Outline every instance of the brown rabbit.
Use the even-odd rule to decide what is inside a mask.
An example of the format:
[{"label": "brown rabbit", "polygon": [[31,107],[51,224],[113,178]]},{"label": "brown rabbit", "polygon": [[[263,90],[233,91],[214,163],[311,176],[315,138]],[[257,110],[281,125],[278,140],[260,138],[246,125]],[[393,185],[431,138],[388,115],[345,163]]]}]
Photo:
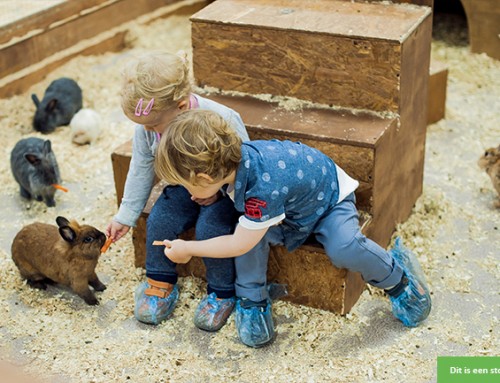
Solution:
[{"label": "brown rabbit", "polygon": [[33,287],[46,290],[47,284],[55,282],[69,287],[81,297],[88,305],[95,305],[99,303],[93,292],[89,289],[89,285],[93,287],[95,291],[102,291],[107,288],[97,277],[95,270],[102,247],[106,240],[105,234],[90,225],[80,225],[74,220],[70,222],[66,218],[58,216],[56,220],[58,226],[37,222],[26,226],[20,230],[14,239],[11,248],[12,258],[19,270],[22,277]]},{"label": "brown rabbit", "polygon": [[496,148],[491,148],[487,149],[482,157],[478,160],[478,164],[480,168],[485,170],[490,177],[492,182],[495,189],[499,195],[497,200],[494,205],[496,208],[500,208],[500,145]]}]

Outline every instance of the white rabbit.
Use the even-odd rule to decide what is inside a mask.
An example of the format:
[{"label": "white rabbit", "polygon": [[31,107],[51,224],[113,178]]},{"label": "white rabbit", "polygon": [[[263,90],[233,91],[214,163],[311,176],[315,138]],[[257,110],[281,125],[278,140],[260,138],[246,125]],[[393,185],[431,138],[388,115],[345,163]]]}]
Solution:
[{"label": "white rabbit", "polygon": [[83,108],[74,115],[70,123],[71,131],[71,138],[73,143],[81,145],[90,144],[94,143],[100,135],[102,122],[101,116],[95,110],[87,108]]}]

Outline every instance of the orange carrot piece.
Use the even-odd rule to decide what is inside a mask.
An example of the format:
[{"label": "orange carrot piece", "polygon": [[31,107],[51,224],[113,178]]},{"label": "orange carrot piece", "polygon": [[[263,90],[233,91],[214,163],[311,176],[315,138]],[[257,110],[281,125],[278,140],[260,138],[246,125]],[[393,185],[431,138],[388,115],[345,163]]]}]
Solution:
[{"label": "orange carrot piece", "polygon": [[101,249],[101,253],[105,253],[108,249],[112,243],[112,237],[108,237],[106,241],[104,245],[103,245]]},{"label": "orange carrot piece", "polygon": [[68,192],[69,190],[66,188],[58,184],[52,184],[53,187],[60,190],[64,192]]},{"label": "orange carrot piece", "polygon": [[154,240],[156,241],[153,241],[152,245],[157,246],[164,246],[164,242],[159,240]]}]

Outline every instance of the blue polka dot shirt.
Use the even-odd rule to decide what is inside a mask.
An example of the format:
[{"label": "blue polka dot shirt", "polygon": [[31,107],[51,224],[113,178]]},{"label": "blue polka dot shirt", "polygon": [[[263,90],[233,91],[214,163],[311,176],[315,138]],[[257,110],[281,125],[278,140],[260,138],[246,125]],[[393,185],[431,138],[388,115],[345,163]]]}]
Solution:
[{"label": "blue polka dot shirt", "polygon": [[286,246],[290,251],[301,245],[311,233],[318,220],[342,199],[356,189],[358,183],[350,177],[327,156],[318,150],[298,142],[272,140],[266,141],[247,141],[242,144],[242,159],[236,174],[233,197],[236,209],[244,214],[240,219],[240,224],[247,229],[261,229],[281,223]]}]

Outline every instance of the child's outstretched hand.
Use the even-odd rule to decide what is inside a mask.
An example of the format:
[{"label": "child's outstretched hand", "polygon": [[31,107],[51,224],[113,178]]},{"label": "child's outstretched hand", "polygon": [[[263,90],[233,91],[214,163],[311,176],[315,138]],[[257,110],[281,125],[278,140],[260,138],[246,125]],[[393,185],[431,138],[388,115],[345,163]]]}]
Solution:
[{"label": "child's outstretched hand", "polygon": [[106,229],[106,234],[107,236],[112,238],[113,242],[117,241],[125,235],[130,229],[130,227],[119,223],[119,222],[112,220],[108,225]]},{"label": "child's outstretched hand", "polygon": [[189,254],[187,245],[188,241],[178,239],[171,241],[167,240],[163,241],[165,248],[164,252],[167,257],[172,261],[176,263],[180,263],[182,264],[187,263],[191,260],[192,256]]}]

